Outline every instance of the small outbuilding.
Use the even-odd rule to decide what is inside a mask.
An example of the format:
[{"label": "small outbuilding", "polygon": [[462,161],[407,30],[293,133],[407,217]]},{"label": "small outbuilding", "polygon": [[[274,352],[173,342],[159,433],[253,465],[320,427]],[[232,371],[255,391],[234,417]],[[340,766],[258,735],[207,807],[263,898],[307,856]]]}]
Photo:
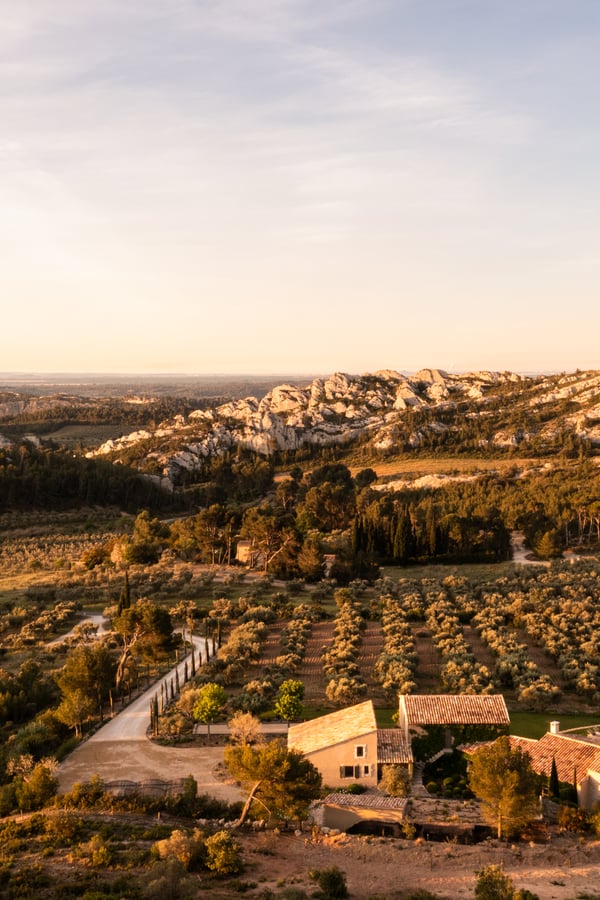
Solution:
[{"label": "small outbuilding", "polygon": [[388,797],[376,792],[370,792],[365,794],[355,795],[340,793],[329,794],[323,802],[323,824],[328,827],[352,833],[402,836],[402,825],[406,820],[408,800],[403,798]]}]

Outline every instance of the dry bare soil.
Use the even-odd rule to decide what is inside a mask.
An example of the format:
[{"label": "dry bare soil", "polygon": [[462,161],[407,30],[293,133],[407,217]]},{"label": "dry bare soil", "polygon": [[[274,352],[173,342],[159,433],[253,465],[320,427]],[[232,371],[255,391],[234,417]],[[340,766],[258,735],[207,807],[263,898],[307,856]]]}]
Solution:
[{"label": "dry bare soil", "polygon": [[[268,888],[276,894],[287,887],[302,888],[310,896],[316,886],[309,876],[311,870],[338,866],[345,874],[352,899],[400,900],[421,887],[446,900],[472,898],[477,871],[489,863],[502,865],[517,887],[530,889],[542,900],[573,900],[583,893],[593,897],[596,884],[600,888],[600,841],[563,834],[551,834],[549,842],[506,845],[495,840],[472,846],[459,845],[452,842],[427,842],[362,836],[313,834],[308,830],[303,833],[243,832],[238,833],[246,865],[242,880],[256,886],[248,896]],[[200,791],[232,802],[240,797],[238,787],[222,778],[219,765],[223,758],[223,747],[183,746],[177,749],[159,747],[146,740],[96,745],[92,742],[82,745],[80,758],[77,753],[64,763],[59,774],[63,791],[84,775],[97,771],[106,779],[131,778],[133,772],[156,772],[157,762],[164,777],[177,778],[193,773]],[[233,897],[239,894],[222,883],[214,897]]]},{"label": "dry bare soil", "polygon": [[600,886],[600,840],[581,840],[573,835],[555,835],[545,844],[504,845],[495,840],[472,846],[463,846],[450,843],[423,843],[398,839],[342,835],[322,837],[315,841],[308,835],[274,835],[263,834],[241,836],[247,865],[243,878],[275,891],[294,886],[306,890],[309,896],[315,887],[308,874],[310,870],[338,866],[346,875],[350,896],[358,899],[399,900],[417,889],[425,889],[445,900],[473,897],[477,871],[489,863],[501,865],[514,882],[515,887],[532,891],[542,900],[575,900],[580,894],[595,897]]}]

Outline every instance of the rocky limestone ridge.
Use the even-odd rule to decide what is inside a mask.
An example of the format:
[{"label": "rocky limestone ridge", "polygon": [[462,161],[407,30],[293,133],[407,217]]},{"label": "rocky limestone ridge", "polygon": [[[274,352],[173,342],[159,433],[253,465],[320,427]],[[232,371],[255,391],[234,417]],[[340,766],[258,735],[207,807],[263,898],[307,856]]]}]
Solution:
[{"label": "rocky limestone ridge", "polygon": [[[519,384],[527,379],[511,373],[480,372],[456,375],[437,369],[424,369],[409,377],[389,369],[362,375],[336,373],[327,378],[317,378],[304,388],[289,383],[276,386],[260,400],[254,397],[228,402],[213,409],[192,411],[185,420],[181,416],[163,423],[152,433],[142,430],[105,443],[91,455],[109,455],[117,459],[124,450],[138,444],[143,456],[166,478],[174,484],[181,470],[192,470],[208,457],[241,446],[264,455],[283,450],[296,450],[306,445],[321,446],[344,443],[365,435],[371,436],[376,447],[384,448],[393,444],[395,426],[409,409],[446,408],[464,400],[477,404],[486,404],[486,394],[503,384]],[[411,440],[414,447],[419,445],[421,437],[416,433]],[[434,430],[446,427],[433,421],[428,427]]]}]

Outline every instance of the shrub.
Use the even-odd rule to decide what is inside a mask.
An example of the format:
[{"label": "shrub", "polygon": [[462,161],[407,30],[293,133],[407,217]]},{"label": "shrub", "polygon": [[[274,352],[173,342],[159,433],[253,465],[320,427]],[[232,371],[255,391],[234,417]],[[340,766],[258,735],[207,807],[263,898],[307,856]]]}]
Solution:
[{"label": "shrub", "polygon": [[195,829],[191,834],[178,829],[173,831],[169,838],[157,841],[152,849],[153,854],[162,859],[175,859],[188,871],[199,868],[205,860],[205,847],[204,834],[199,829]]},{"label": "shrub", "polygon": [[382,768],[382,776],[377,788],[391,797],[407,797],[410,793],[411,782],[409,773],[406,767],[399,765],[384,765]]},{"label": "shrub", "polygon": [[336,866],[323,870],[314,870],[309,873],[312,880],[318,884],[320,891],[315,896],[324,900],[330,900],[330,898],[346,898],[349,896],[345,874]]},{"label": "shrub", "polygon": [[96,834],[86,843],[80,844],[77,851],[77,855],[81,858],[83,862],[96,868],[108,868],[114,863],[114,852],[109,843],[101,835]]},{"label": "shrub", "polygon": [[240,846],[227,831],[218,831],[206,840],[206,866],[213,871],[220,875],[233,874],[239,873],[242,869]]},{"label": "shrub", "polygon": [[56,815],[49,817],[46,823],[46,835],[47,843],[53,847],[67,847],[73,844],[76,838],[80,837],[83,827],[83,823],[81,818],[73,813],[60,811]]},{"label": "shrub", "polygon": [[89,782],[76,783],[70,792],[62,796],[62,804],[67,808],[93,808],[103,799],[105,794],[104,783],[97,775],[94,775]]},{"label": "shrub", "polygon": [[359,795],[365,793],[367,789],[366,787],[362,785],[357,783],[353,783],[344,788],[344,793],[355,795]]},{"label": "shrub", "polygon": [[15,799],[20,810],[29,811],[44,807],[52,797],[56,794],[58,783],[51,770],[48,766],[39,762],[26,777],[16,779],[15,786]]},{"label": "shrub", "polygon": [[192,876],[187,875],[185,868],[177,859],[172,857],[167,859],[156,862],[145,876],[143,880],[143,897],[149,900],[177,900],[181,898],[196,896],[197,884],[192,881]]},{"label": "shrub", "polygon": [[558,815],[557,824],[562,830],[574,832],[585,832],[590,830],[590,818],[586,812],[575,807],[561,806],[558,811]]},{"label": "shrub", "polygon": [[488,865],[478,872],[478,879],[475,888],[474,896],[476,900],[514,900],[514,890],[513,883],[509,876],[504,873],[501,868],[495,865]]}]

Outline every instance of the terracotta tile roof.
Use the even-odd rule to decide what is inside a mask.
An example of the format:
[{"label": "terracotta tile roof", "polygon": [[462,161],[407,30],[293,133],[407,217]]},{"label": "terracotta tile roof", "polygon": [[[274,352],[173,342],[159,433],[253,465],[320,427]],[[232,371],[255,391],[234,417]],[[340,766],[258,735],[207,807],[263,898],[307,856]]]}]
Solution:
[{"label": "terracotta tile roof", "polygon": [[290,726],[288,733],[288,747],[306,754],[362,736],[377,730],[376,718],[372,701],[368,700],[362,703],[336,711],[324,716],[302,723]]},{"label": "terracotta tile roof", "polygon": [[348,808],[390,809],[403,811],[406,807],[408,802],[406,798],[395,798],[373,793],[368,793],[357,795],[342,793],[331,793],[322,801],[326,805],[333,805]]},{"label": "terracotta tile roof", "polygon": [[503,695],[409,695],[400,696],[400,709],[404,708],[407,725],[509,725],[509,717]]},{"label": "terracotta tile roof", "polygon": [[590,770],[600,772],[600,746],[591,742],[561,734],[546,733],[541,739],[537,741],[514,736],[510,737],[511,745],[520,747],[530,755],[532,766],[535,771],[540,774],[550,775],[553,757],[556,761],[558,777],[560,781],[572,783],[576,768],[579,782]]},{"label": "terracotta tile roof", "polygon": [[403,733],[399,728],[392,729],[379,729],[377,733],[377,758],[378,764],[408,764],[413,762],[413,757],[412,750]]}]

